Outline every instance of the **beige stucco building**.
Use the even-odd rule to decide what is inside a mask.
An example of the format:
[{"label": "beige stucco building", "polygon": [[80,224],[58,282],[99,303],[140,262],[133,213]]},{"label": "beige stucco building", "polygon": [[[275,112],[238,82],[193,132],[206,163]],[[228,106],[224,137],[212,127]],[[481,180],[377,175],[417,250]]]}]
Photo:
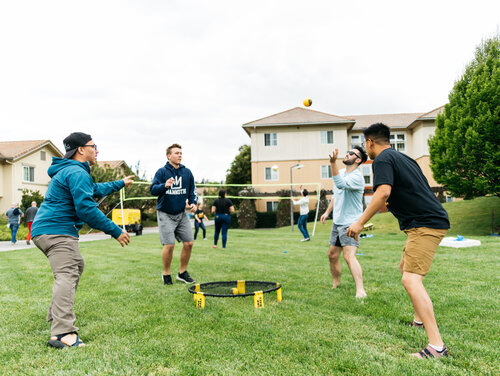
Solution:
[{"label": "beige stucco building", "polygon": [[26,189],[34,191],[39,191],[44,196],[50,179],[46,172],[52,161],[52,157],[62,157],[63,155],[59,149],[49,140],[34,140],[32,141],[16,141],[0,142],[0,213],[5,213],[11,206],[13,202],[20,204],[23,190]]},{"label": "beige stucco building", "polygon": [[[382,122],[391,128],[391,146],[415,159],[419,164],[431,187],[439,185],[434,181],[429,165],[429,153],[427,140],[434,134],[436,116],[443,108],[443,106],[426,113],[413,113],[339,116],[299,107],[260,119],[243,124],[243,128],[251,138],[252,184],[277,184],[277,186],[257,187],[260,192],[271,192],[280,189],[289,189],[291,180],[295,183],[301,183],[309,190],[317,190],[317,183],[321,183],[321,189],[332,190],[333,184],[328,156],[335,148],[339,149],[339,157],[343,159],[346,152],[355,145],[361,145],[364,141],[362,130],[373,123]],[[372,188],[371,160],[361,166],[367,190]],[[278,201],[260,199],[257,203],[257,211],[274,211]],[[316,198],[311,196],[310,204],[312,209],[316,204]],[[367,195],[364,200],[369,201],[371,195]],[[304,166],[298,169],[292,167],[297,165]],[[298,186],[294,186],[294,190],[298,192]]]}]

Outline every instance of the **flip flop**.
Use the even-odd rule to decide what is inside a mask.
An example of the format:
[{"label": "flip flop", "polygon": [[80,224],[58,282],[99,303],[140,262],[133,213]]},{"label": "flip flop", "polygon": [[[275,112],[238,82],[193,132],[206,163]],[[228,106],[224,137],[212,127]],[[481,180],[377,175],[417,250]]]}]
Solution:
[{"label": "flip flop", "polygon": [[[67,347],[85,347],[85,342],[81,341],[77,333],[67,333],[60,335],[55,335],[57,336],[51,338],[48,342],[48,345],[53,347],[56,348],[61,349]],[[74,343],[70,345],[66,344],[60,340],[67,335],[69,334],[76,334],[76,339]]]}]

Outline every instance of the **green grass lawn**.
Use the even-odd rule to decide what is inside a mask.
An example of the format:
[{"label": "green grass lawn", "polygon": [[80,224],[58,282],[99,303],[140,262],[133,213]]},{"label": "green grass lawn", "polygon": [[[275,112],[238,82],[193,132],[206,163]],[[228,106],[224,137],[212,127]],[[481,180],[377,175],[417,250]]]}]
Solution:
[{"label": "green grass lawn", "polygon": [[[0,375],[88,375],[339,375],[397,375],[492,375],[500,373],[499,254],[499,238],[476,236],[484,244],[480,247],[457,249],[440,247],[426,281],[443,338],[453,358],[433,361],[412,359],[408,353],[420,350],[428,344],[424,331],[406,326],[412,319],[411,303],[401,284],[398,267],[405,236],[384,216],[377,216],[374,237],[361,240],[359,260],[363,268],[367,298],[362,301],[354,299],[355,287],[345,262],[340,289],[332,289],[327,254],[330,223],[318,226],[315,237],[308,243],[300,243],[299,230],[291,233],[289,228],[266,230],[230,230],[228,249],[211,250],[211,241],[196,240],[189,272],[200,282],[241,279],[275,281],[283,284],[283,302],[276,302],[276,293],[265,294],[265,308],[255,310],[252,298],[206,298],[206,309],[197,309],[185,284],[164,286],[161,281],[160,245],[156,234],[132,238],[132,243],[123,250],[115,240],[79,244],[87,265],[77,293],[75,309],[82,339],[89,345],[85,348],[59,350],[48,348],[49,326],[44,319],[51,298],[52,276],[49,263],[38,249],[0,252]],[[172,270],[177,273],[180,246],[176,246]]]}]

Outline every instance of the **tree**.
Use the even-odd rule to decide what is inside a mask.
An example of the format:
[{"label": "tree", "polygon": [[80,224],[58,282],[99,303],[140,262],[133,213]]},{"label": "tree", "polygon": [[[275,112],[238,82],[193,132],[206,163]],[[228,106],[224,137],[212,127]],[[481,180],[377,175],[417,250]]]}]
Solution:
[{"label": "tree", "polygon": [[[123,179],[124,177],[120,170],[111,168],[109,165],[101,166],[94,164],[91,168],[91,175],[95,183],[113,181]],[[140,209],[143,217],[145,213],[155,208],[156,200],[152,199],[140,200],[124,201],[124,208],[131,208]],[[100,203],[99,207],[102,212],[107,215],[112,209],[117,208],[120,201],[119,191],[114,193],[109,195]],[[128,188],[126,188],[126,197],[150,197],[149,188],[149,184],[133,184]],[[144,173],[140,169],[140,162],[138,162],[134,170],[127,168],[124,175],[135,175],[134,181],[138,182],[143,182],[147,181]]]},{"label": "tree", "polygon": [[[251,184],[251,149],[250,145],[243,145],[239,147],[239,153],[232,162],[230,167],[227,171],[226,178],[226,184]],[[245,187],[227,187],[227,194],[231,196],[238,196],[240,191]],[[239,207],[240,200],[236,199],[232,200],[235,207]]]},{"label": "tree", "polygon": [[441,184],[454,196],[468,199],[489,194],[500,195],[500,118],[500,34],[484,41],[476,49],[475,58],[465,69],[465,73],[455,84],[449,95],[449,103],[445,105],[444,111],[437,116],[435,136],[429,140],[431,167],[436,181]]}]

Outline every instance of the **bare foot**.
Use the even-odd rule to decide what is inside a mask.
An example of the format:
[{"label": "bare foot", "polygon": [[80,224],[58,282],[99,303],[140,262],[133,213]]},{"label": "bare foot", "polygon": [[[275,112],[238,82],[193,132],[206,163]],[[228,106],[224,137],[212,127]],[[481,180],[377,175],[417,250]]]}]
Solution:
[{"label": "bare foot", "polygon": [[334,280],[332,287],[334,289],[336,289],[340,284],[340,282],[335,282]]},{"label": "bare foot", "polygon": [[367,295],[365,291],[364,290],[356,293],[356,298],[362,299],[367,297]]},{"label": "bare foot", "polygon": [[213,245],[212,248],[215,249],[218,247],[215,245]]}]

